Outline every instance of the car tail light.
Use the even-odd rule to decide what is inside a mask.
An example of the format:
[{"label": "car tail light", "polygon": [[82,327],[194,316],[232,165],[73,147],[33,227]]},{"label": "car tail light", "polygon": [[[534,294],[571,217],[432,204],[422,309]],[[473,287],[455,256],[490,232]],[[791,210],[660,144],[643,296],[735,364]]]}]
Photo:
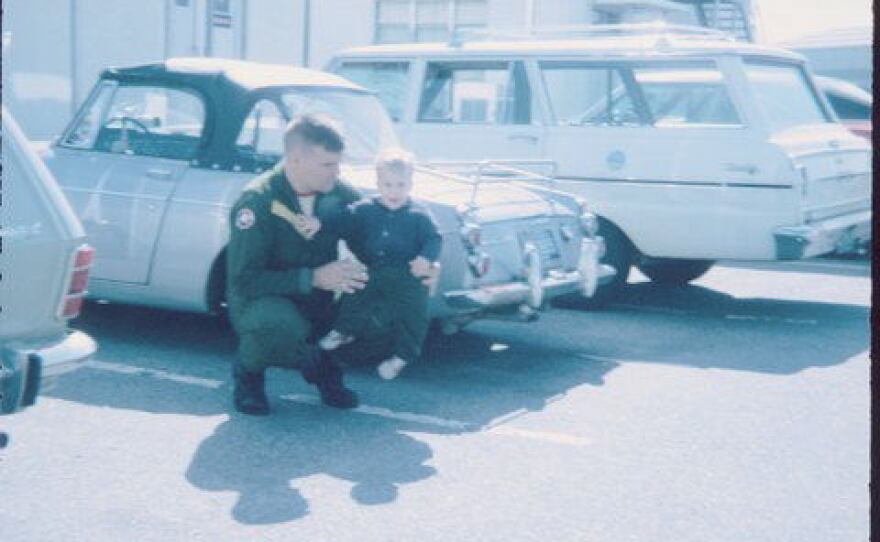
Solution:
[{"label": "car tail light", "polygon": [[594,237],[598,234],[599,228],[599,221],[597,216],[587,208],[586,203],[580,203],[580,214],[579,221],[581,229],[587,237]]},{"label": "car tail light", "polygon": [[462,238],[466,245],[471,249],[480,245],[482,241],[482,230],[479,225],[472,223],[465,223],[460,230]]},{"label": "car tail light", "polygon": [[482,251],[477,251],[476,253],[472,254],[468,257],[468,262],[473,273],[477,277],[482,277],[489,273],[491,265],[491,259],[489,255]]},{"label": "car tail light", "polygon": [[61,318],[68,319],[76,317],[81,311],[83,300],[87,292],[87,286],[89,273],[94,257],[94,248],[88,245],[81,245],[76,251],[72,261],[72,269],[69,275],[66,292],[61,302],[59,312]]}]

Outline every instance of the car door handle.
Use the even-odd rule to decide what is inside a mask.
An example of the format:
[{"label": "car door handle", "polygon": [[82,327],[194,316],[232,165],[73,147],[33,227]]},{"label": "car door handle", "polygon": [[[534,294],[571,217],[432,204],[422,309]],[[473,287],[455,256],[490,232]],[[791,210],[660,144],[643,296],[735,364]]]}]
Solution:
[{"label": "car door handle", "polygon": [[171,179],[172,173],[170,170],[160,169],[155,168],[147,170],[146,175],[147,177],[158,180],[167,180]]},{"label": "car door handle", "polygon": [[512,134],[507,137],[507,139],[512,141],[515,140],[520,140],[527,141],[533,143],[537,143],[539,137],[531,134]]}]

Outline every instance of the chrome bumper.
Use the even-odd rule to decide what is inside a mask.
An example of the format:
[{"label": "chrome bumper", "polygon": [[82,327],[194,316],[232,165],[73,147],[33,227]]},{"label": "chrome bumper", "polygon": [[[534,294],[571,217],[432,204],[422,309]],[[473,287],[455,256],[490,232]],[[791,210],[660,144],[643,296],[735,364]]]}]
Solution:
[{"label": "chrome bumper", "polygon": [[97,349],[97,344],[88,334],[78,331],[70,331],[59,341],[47,344],[14,343],[4,346],[0,352],[2,359],[0,367],[0,400],[3,404],[0,411],[6,411],[14,400],[16,405],[11,406],[13,411],[33,403],[38,392],[51,389],[58,376],[80,367],[94,355]]},{"label": "chrome bumper", "polygon": [[777,228],[774,232],[777,259],[783,260],[802,259],[834,252],[850,250],[868,242],[871,237],[871,210],[864,211],[824,220],[813,224]]},{"label": "chrome bumper", "polygon": [[617,272],[614,268],[599,261],[604,254],[604,241],[601,237],[583,238],[577,271],[551,270],[544,275],[538,250],[531,246],[526,246],[524,256],[526,265],[525,280],[493,285],[482,286],[474,289],[449,291],[443,294],[446,303],[452,308],[468,310],[527,305],[533,308],[539,308],[544,300],[570,293],[580,293],[586,297],[591,297],[599,285],[609,282]]}]

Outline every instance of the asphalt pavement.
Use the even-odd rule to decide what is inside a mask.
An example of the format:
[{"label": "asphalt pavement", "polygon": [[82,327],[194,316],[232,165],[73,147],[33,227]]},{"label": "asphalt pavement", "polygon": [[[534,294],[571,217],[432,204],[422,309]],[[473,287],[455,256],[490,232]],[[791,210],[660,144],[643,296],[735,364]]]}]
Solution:
[{"label": "asphalt pavement", "polygon": [[230,412],[229,364],[235,353],[235,340],[226,324],[211,317],[128,306],[89,304],[76,324],[99,340],[100,352],[88,367],[66,376],[31,409],[0,420],[11,441],[0,453],[0,539],[4,542],[83,541],[455,541],[848,542],[868,539],[870,272],[867,261],[816,260],[790,263],[724,263],[687,288],[657,288],[635,273],[624,297],[603,311],[587,312],[562,303],[533,323],[479,321],[453,337],[432,336],[423,361],[389,383],[378,378],[371,367],[350,367],[347,382],[360,393],[363,405],[352,412],[321,407],[316,392],[294,372],[273,369],[268,376],[272,416],[255,419]]}]

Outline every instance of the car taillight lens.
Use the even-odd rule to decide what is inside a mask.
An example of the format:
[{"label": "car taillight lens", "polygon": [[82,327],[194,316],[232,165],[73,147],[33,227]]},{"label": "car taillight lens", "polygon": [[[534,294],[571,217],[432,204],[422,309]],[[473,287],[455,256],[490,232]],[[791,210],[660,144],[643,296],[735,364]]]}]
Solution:
[{"label": "car taillight lens", "polygon": [[68,283],[66,292],[61,302],[60,313],[61,318],[69,319],[76,317],[80,313],[86,292],[90,268],[94,258],[94,248],[88,245],[82,245],[77,250],[73,259],[73,266]]},{"label": "car taillight lens", "polygon": [[479,225],[471,223],[465,223],[462,227],[460,231],[463,240],[470,249],[474,248],[480,245],[482,241],[482,230]]},{"label": "car taillight lens", "polygon": [[477,277],[482,277],[489,273],[491,265],[491,259],[489,255],[481,251],[477,251],[476,253],[469,256],[468,261],[473,274]]},{"label": "car taillight lens", "polygon": [[598,217],[587,208],[586,204],[581,204],[579,221],[581,229],[587,237],[594,237],[598,234],[599,226],[599,222]]}]

